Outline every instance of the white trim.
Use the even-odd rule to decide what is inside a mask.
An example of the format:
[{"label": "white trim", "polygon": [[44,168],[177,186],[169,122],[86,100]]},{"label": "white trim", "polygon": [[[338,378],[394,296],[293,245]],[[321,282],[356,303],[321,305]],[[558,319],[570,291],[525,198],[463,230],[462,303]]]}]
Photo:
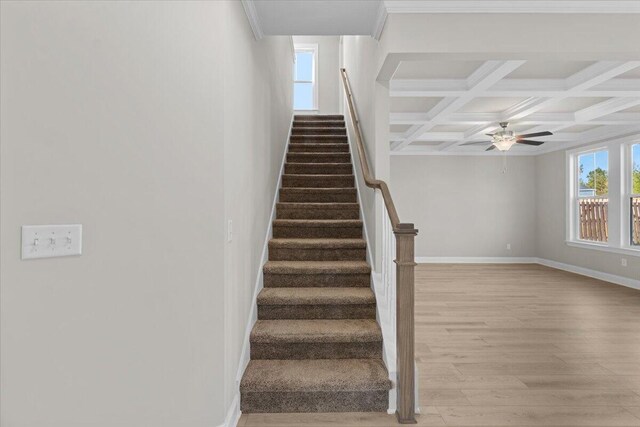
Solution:
[{"label": "white trim", "polygon": [[383,1],[380,1],[376,19],[373,27],[371,35],[374,39],[379,41],[388,15],[387,10]]},{"label": "white trim", "polygon": [[533,13],[576,14],[597,14],[640,13],[640,2],[636,1],[585,1],[539,0],[504,1],[496,0],[479,1],[475,0],[469,1],[447,0],[435,1],[403,0],[388,0],[384,2],[388,13]]},{"label": "white trim", "polygon": [[263,286],[263,266],[268,260],[268,243],[272,236],[272,229],[276,214],[276,206],[278,201],[284,168],[288,151],[288,147],[292,131],[293,121],[293,113],[292,115],[290,125],[279,173],[278,179],[272,204],[271,212],[263,245],[260,264],[257,273],[254,290],[251,302],[251,307],[243,341],[243,347],[240,356],[238,370],[236,376],[236,388],[239,393],[239,384],[250,359],[250,337],[251,331],[257,319],[257,297]]},{"label": "white trim", "polygon": [[602,272],[581,267],[541,258],[537,258],[537,263],[545,266],[562,270],[581,275],[623,286],[635,289],[640,290],[640,280],[633,279],[625,277]]},{"label": "white trim", "polygon": [[557,269],[589,277],[627,287],[640,290],[640,280],[598,271],[555,261],[543,258],[529,257],[427,257],[415,257],[416,263],[440,263],[463,264],[512,264],[517,263],[538,264]]},{"label": "white trim", "polygon": [[237,391],[227,412],[224,423],[219,425],[218,427],[236,427],[239,421],[241,415],[240,406],[240,398],[239,393]]},{"label": "white trim", "polygon": [[245,13],[247,17],[255,39],[259,40],[263,38],[264,34],[262,30],[257,12],[255,8],[254,0],[241,0]]},{"label": "white trim", "polygon": [[529,264],[537,262],[537,258],[533,257],[415,257],[415,262],[420,263],[431,263],[454,264],[458,263],[463,264],[493,264],[491,263],[500,264]]},{"label": "white trim", "polygon": [[593,242],[571,241],[572,240],[564,242],[569,246],[583,249],[594,250],[612,253],[627,255],[631,256],[640,257],[640,249],[636,249],[623,247],[618,247],[610,246]]}]

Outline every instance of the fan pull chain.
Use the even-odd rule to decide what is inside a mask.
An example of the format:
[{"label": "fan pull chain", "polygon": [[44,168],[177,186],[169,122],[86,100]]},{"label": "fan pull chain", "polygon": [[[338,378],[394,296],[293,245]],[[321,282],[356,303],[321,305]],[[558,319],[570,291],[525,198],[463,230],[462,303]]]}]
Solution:
[{"label": "fan pull chain", "polygon": [[502,173],[505,174],[506,174],[507,170],[507,158],[506,151],[504,151],[503,154],[503,169]]}]

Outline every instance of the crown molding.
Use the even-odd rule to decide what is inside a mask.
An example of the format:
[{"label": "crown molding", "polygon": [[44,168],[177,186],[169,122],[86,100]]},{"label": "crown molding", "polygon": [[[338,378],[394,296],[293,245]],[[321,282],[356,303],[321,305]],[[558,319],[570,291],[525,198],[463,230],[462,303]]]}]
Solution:
[{"label": "crown molding", "polygon": [[243,7],[256,40],[261,40],[264,36],[255,7],[254,0],[241,0]]},{"label": "crown molding", "polygon": [[422,0],[386,0],[384,3],[387,13],[458,13],[462,14],[471,13],[535,13],[558,14],[617,14],[640,13],[640,1],[634,0],[574,0],[570,1],[564,0],[527,0],[515,1],[493,0],[479,1],[442,0],[438,1]]},{"label": "crown molding", "polygon": [[381,35],[388,15],[387,8],[384,1],[380,1],[378,11],[372,32],[372,37],[376,40],[380,40]]}]

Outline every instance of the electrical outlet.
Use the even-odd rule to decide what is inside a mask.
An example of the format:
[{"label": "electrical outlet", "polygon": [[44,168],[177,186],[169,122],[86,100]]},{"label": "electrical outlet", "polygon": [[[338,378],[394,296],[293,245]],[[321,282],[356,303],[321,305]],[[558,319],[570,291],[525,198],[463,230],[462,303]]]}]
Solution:
[{"label": "electrical outlet", "polygon": [[231,242],[233,237],[233,229],[232,220],[228,220],[227,233],[227,242]]},{"label": "electrical outlet", "polygon": [[621,266],[626,267],[627,267],[627,259],[625,258],[621,258]]},{"label": "electrical outlet", "polygon": [[511,250],[511,244],[509,243],[507,243],[506,248],[507,250]]}]

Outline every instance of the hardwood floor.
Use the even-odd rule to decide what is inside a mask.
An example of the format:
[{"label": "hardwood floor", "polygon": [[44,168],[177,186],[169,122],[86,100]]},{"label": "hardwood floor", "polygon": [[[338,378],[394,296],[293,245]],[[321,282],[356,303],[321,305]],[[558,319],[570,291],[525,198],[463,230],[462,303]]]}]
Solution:
[{"label": "hardwood floor", "polygon": [[[600,426],[640,426],[640,291],[536,265],[450,265],[419,265],[416,271],[416,355],[419,372],[418,382],[422,414],[418,418],[418,426]],[[395,426],[395,417],[384,414],[250,414],[241,418],[239,426]]]}]

